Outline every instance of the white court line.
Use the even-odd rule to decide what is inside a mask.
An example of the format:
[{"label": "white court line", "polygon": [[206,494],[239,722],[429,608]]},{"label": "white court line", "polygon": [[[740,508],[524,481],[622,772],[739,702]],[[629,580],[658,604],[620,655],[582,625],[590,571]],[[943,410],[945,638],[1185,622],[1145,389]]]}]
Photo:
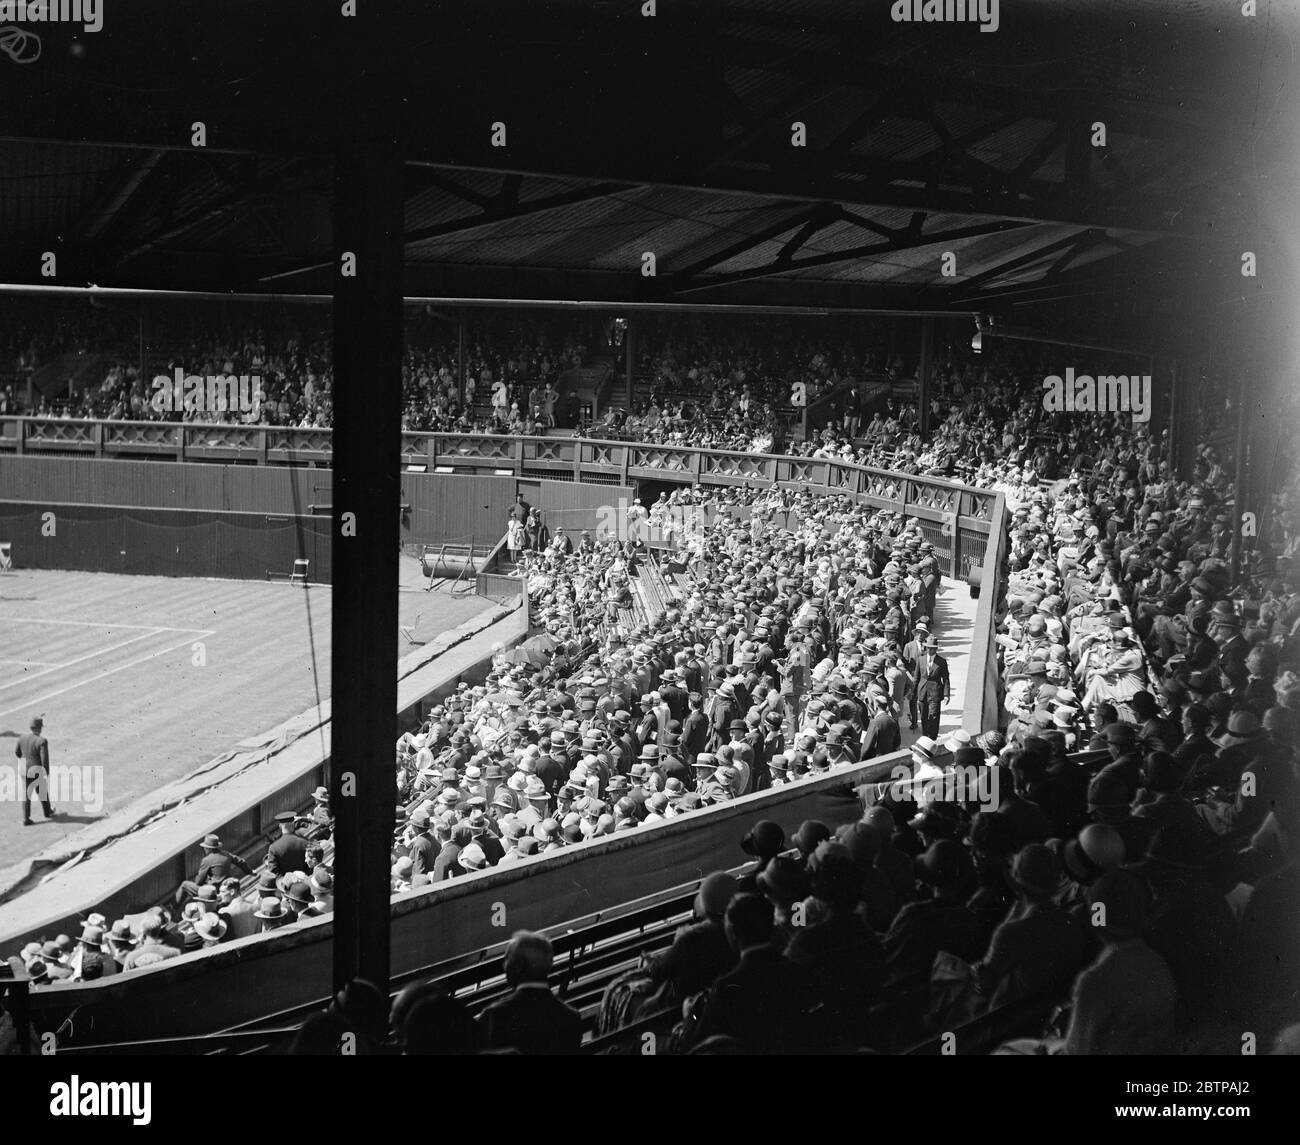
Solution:
[{"label": "white court line", "polygon": [[30,666],[28,665],[43,666],[50,666],[55,668],[62,667],[63,665],[51,662],[32,660],[0,659],[0,664]]},{"label": "white court line", "polygon": [[[91,652],[67,662],[52,665],[43,671],[30,674],[19,680],[0,686],[0,691],[26,683],[31,680],[60,669],[66,668],[91,658],[163,632],[180,632],[210,634],[216,630],[205,630],[162,627],[149,628],[141,635]],[[94,624],[97,622],[72,622],[32,621],[38,623]],[[108,627],[117,627],[133,629],[145,627],[132,625],[98,625]],[[30,663],[43,663],[33,661]]]},{"label": "white court line", "polygon": [[68,662],[57,665],[29,675],[22,679],[0,686],[0,691],[27,683],[31,680],[103,654],[157,634],[152,630],[128,639],[117,644],[101,648]]},{"label": "white court line", "polygon": [[190,628],[147,625],[138,625],[72,620],[61,620],[6,616],[0,618],[0,623],[30,623],[56,625],[83,626],[135,629],[157,632],[167,631],[172,632],[189,632],[206,631]]},{"label": "white court line", "polygon": [[[45,701],[95,682],[110,675],[174,650],[192,642],[189,638],[155,651],[113,668],[105,670],[86,680],[69,685],[38,697],[6,710],[0,710],[1,717],[23,709],[28,709]],[[193,629],[188,631],[203,637],[212,636],[217,630],[201,630]]]}]

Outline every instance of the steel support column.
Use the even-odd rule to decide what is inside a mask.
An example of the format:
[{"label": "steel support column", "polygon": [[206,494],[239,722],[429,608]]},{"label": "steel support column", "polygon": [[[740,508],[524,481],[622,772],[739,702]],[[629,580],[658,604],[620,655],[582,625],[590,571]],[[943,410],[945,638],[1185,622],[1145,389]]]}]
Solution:
[{"label": "steel support column", "polygon": [[463,409],[466,395],[465,350],[465,324],[463,310],[458,315],[458,359],[457,372],[458,400]]},{"label": "steel support column", "polygon": [[361,6],[350,24],[346,59],[354,72],[339,114],[333,205],[336,266],[333,313],[334,408],[332,516],[331,795],[335,818],[334,988],[360,976],[386,991],[389,973],[389,874],[395,786],[394,725],[397,702],[400,408],[403,325],[403,170],[398,142],[390,133],[401,118],[392,69],[382,58],[389,18],[379,6]]},{"label": "steel support column", "polygon": [[624,342],[625,372],[625,406],[630,416],[632,412],[634,391],[634,358],[635,316],[630,314],[627,319]]},{"label": "steel support column", "polygon": [[918,417],[919,431],[924,438],[929,432],[931,417],[931,392],[934,354],[934,318],[926,315],[921,322],[921,334],[917,372],[918,384]]},{"label": "steel support column", "polygon": [[1238,584],[1242,570],[1241,515],[1248,498],[1249,463],[1248,454],[1250,439],[1248,432],[1248,414],[1249,396],[1257,383],[1247,370],[1246,379],[1235,394],[1235,432],[1232,529],[1229,553],[1229,565],[1234,586]]}]

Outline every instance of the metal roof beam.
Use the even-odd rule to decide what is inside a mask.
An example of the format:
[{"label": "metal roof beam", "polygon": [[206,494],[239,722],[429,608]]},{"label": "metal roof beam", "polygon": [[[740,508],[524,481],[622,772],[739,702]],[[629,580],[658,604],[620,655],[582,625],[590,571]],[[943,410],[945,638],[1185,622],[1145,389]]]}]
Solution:
[{"label": "metal roof beam", "polygon": [[778,258],[765,266],[690,283],[670,280],[672,291],[679,294],[705,289],[711,289],[764,278],[886,254],[1017,229],[1030,224],[1001,220],[996,222],[982,224],[923,235],[909,229],[884,242],[866,245],[798,260]]},{"label": "metal roof beam", "polygon": [[[551,210],[603,198],[628,188],[620,183],[603,182],[565,192],[520,202],[517,198],[520,183],[508,181],[503,184],[501,195],[494,199],[485,199],[485,209],[478,215],[463,217],[407,231],[404,240],[407,245],[473,230],[501,221],[525,217]],[[512,188],[515,199],[511,200]]]}]

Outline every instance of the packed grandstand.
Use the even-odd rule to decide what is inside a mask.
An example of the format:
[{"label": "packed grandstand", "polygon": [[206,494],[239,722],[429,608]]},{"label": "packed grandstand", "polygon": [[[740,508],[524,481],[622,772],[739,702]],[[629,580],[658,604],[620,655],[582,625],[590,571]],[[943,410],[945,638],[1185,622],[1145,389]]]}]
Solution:
[{"label": "packed grandstand", "polygon": [[[1004,1052],[1107,1054],[1168,1052],[1249,1014],[1269,1017],[1297,985],[1295,950],[1281,949],[1300,888],[1286,845],[1300,827],[1296,721],[1300,716],[1300,583],[1295,526],[1300,472],[1293,463],[1256,535],[1243,543],[1226,448],[1206,445],[1186,474],[1173,472],[1167,442],[1125,414],[1066,417],[1043,411],[1041,353],[954,354],[940,367],[930,427],[923,435],[904,364],[869,336],[858,345],[711,336],[708,322],[647,329],[635,402],[593,419],[565,402],[563,375],[616,345],[617,329],[594,322],[485,321],[464,348],[433,318],[414,316],[408,329],[406,428],[609,438],[839,458],[1003,492],[1008,507],[1007,582],[994,611],[1003,714],[997,725],[940,735],[937,599],[956,590],[917,519],[787,485],[680,488],[633,512],[634,524],[617,535],[546,527],[546,507],[519,502],[503,526],[528,598],[534,633],[518,649],[500,650],[484,683],[463,686],[398,739],[391,886],[396,894],[689,815],[755,792],[816,779],[895,750],[916,729],[906,781],[857,786],[861,820],[834,830],[819,822],[758,822],[701,884],[691,920],[666,948],[607,984],[593,1034],[609,1034],[652,1013],[671,1012],[678,1053],[896,1047],[1025,1000],[1045,1005],[1041,1037],[1005,1043]],[[330,793],[320,788],[310,809],[285,808],[281,838],[250,864],[205,838],[201,864],[166,903],[115,919],[92,913],[79,935],[51,935],[16,952],[41,990],[124,972],[330,913],[333,890]],[[170,336],[185,362],[274,379],[258,418],[273,425],[328,426],[330,369],[321,329],[204,330],[177,321]],[[300,1050],[351,1029],[371,1048],[423,1053],[518,1047],[499,1011],[477,1018],[435,986],[401,995],[392,1010],[356,983],[354,994],[303,1027]],[[4,413],[149,419],[139,365],[106,354],[103,380],[71,400],[22,411],[23,376],[42,331],[24,328],[10,343]],[[548,940],[523,933],[505,956],[512,985],[544,981],[552,966]],[[575,1051],[583,1028],[559,1015],[528,1049]],[[807,402],[830,396],[827,422],[801,441],[795,383]],[[889,382],[888,399],[867,410],[856,397],[870,376]],[[632,586],[650,568],[657,607],[637,607]],[[741,878],[725,873],[748,855],[754,862]]]}]

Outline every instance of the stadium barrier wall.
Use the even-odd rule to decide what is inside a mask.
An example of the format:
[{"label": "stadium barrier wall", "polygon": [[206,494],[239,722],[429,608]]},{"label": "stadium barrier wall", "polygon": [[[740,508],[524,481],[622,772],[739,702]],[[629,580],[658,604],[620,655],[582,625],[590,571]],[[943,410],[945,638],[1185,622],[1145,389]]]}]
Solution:
[{"label": "stadium barrier wall", "polygon": [[312,583],[330,582],[330,518],[254,513],[55,503],[21,503],[0,501],[0,539],[10,543],[14,567],[71,570],[159,576],[265,579],[269,571],[288,577],[297,558],[307,559]]},{"label": "stadium barrier wall", "polygon": [[[853,785],[884,780],[909,754],[903,751],[821,779],[780,788],[627,833],[568,847],[556,853],[454,879],[393,898],[391,931],[393,976],[409,974],[504,941],[515,929],[554,926],[698,879],[713,870],[744,860],[739,840],[758,818],[776,819],[790,835],[806,819],[818,819],[833,827],[859,819],[862,808]],[[73,1034],[94,1043],[213,1032],[325,999],[331,993],[332,921],[328,917],[267,935],[239,940],[154,968],[118,975],[94,983],[36,991],[32,997],[33,1021],[39,1032],[55,1029],[74,1013]]]},{"label": "stadium barrier wall", "polygon": [[[116,538],[133,542],[106,547],[87,544],[73,553],[61,553],[66,537],[49,546],[29,544],[31,533],[18,522],[0,522],[0,541],[23,541],[14,548],[15,566],[151,574],[262,578],[268,568],[287,572],[296,554],[311,558],[313,580],[328,582],[332,472],[326,468],[191,462],[120,460],[72,456],[0,455],[0,494],[5,501],[87,522],[107,519],[100,513],[73,514],[71,507],[102,507],[128,517],[142,528]],[[572,513],[597,515],[600,505],[617,505],[619,495],[630,499],[630,488],[549,480],[526,482],[509,475],[408,473],[402,474],[402,544],[430,544],[454,539],[480,545],[502,536],[517,490],[563,525]],[[224,555],[219,537],[206,547],[195,530],[196,521],[223,521],[233,528],[267,534],[254,542],[252,532],[243,533],[246,559]],[[323,539],[304,541],[302,553],[288,553],[282,531],[287,523]],[[162,561],[161,554],[176,548],[196,550],[195,560]],[[143,525],[159,530],[157,544],[145,543]],[[210,514],[200,519],[165,516],[162,511]],[[159,555],[158,568],[148,566],[148,553]],[[101,538],[107,546],[114,538],[106,534]],[[223,538],[233,544],[238,532]],[[215,545],[216,561],[208,554]]]},{"label": "stadium barrier wall", "polygon": [[[158,842],[147,849],[148,862],[131,871],[106,870],[98,883],[82,873],[75,898],[59,893],[57,906],[40,911],[37,898],[15,899],[13,905],[24,904],[21,912],[4,903],[0,912],[22,921],[7,928],[0,920],[0,948],[17,947],[34,938],[78,931],[87,912],[100,910],[113,917],[136,912],[169,898],[197,866],[199,840],[211,832],[220,836],[234,852],[260,863],[270,836],[278,833],[274,818],[282,810],[310,805],[312,791],[319,785],[330,785],[330,755],[310,746],[319,741],[314,720],[297,741],[288,744],[279,778],[239,804],[228,805],[216,816],[199,800],[173,824],[151,834]],[[488,673],[497,643],[511,646],[527,636],[529,628],[529,603],[521,597],[506,617],[443,652],[399,681],[398,733],[416,729],[430,709],[454,691],[460,682],[481,683]]]},{"label": "stadium barrier wall", "polygon": [[972,659],[963,697],[963,711],[966,729],[972,732],[1003,727],[1006,718],[1003,706],[1004,688],[995,641],[998,605],[1004,593],[1006,580],[1005,562],[1007,541],[1005,499],[1000,495],[994,507],[990,537],[978,579],[979,600],[972,635]]},{"label": "stadium barrier wall", "polygon": [[[993,510],[1001,495],[930,476],[903,475],[836,459],[760,454],[558,436],[525,437],[477,434],[408,432],[402,435],[403,464],[425,466],[429,474],[471,474],[514,481],[526,490],[547,481],[577,485],[629,487],[642,479],[708,486],[766,486],[775,483],[854,497],[867,504],[916,517],[927,540],[934,544],[946,575],[966,580],[983,563]],[[241,462],[265,465],[329,466],[332,436],[331,430],[151,422],[104,422],[40,418],[0,417],[0,455],[47,455],[124,460],[150,458],[187,462]],[[490,501],[481,524],[466,529],[448,522],[435,539],[444,540],[482,529],[484,535],[499,535],[505,516]],[[404,489],[417,490],[416,473],[404,474]],[[601,504],[604,492],[595,491],[587,507]]]}]

